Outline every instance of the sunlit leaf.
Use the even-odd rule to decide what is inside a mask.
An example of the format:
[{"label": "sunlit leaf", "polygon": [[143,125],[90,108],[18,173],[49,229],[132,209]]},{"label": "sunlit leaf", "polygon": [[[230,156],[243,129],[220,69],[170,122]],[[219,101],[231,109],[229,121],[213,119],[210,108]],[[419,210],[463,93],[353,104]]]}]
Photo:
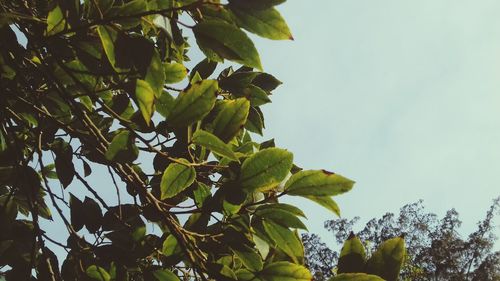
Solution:
[{"label": "sunlit leaf", "polygon": [[279,261],[268,265],[260,272],[258,276],[264,281],[308,281],[312,280],[312,276],[308,269],[301,265],[296,264],[284,261]]},{"label": "sunlit leaf", "polygon": [[217,136],[225,142],[229,142],[240,131],[242,127],[245,123],[247,119],[250,107],[250,103],[247,99],[241,98],[236,100],[226,101],[221,105],[221,109],[213,122],[213,134]]},{"label": "sunlit leaf", "polygon": [[283,149],[275,148],[269,148],[258,152],[246,159],[243,163],[241,167],[240,181],[242,188],[243,188],[249,191],[261,190],[267,190],[274,187],[282,181],[288,175],[293,163],[293,154]]},{"label": "sunlit leaf", "polygon": [[213,80],[204,80],[200,82],[193,84],[188,90],[181,92],[177,98],[173,107],[168,116],[167,121],[171,126],[181,127],[189,125],[197,121],[201,120],[204,116],[208,114],[213,107],[215,103],[218,87],[217,81]]},{"label": "sunlit leaf", "polygon": [[196,173],[193,167],[186,165],[175,163],[171,163],[165,170],[162,177],[160,186],[161,190],[161,199],[170,198],[176,195],[185,189],[193,183],[195,179]]},{"label": "sunlit leaf", "polygon": [[354,183],[353,181],[339,175],[323,170],[308,170],[306,171],[301,171],[295,174],[286,182],[285,189],[288,195],[313,196],[332,196],[344,193],[348,191],[353,187]]},{"label": "sunlit leaf", "polygon": [[194,143],[204,147],[210,150],[214,153],[219,155],[230,159],[235,161],[239,161],[235,154],[232,150],[229,145],[225,144],[224,142],[214,135],[208,132],[204,131],[200,129],[193,134],[192,141]]},{"label": "sunlit leaf", "polygon": [[285,21],[277,10],[273,8],[263,9],[257,9],[241,8],[237,5],[229,5],[230,8],[235,15],[239,25],[251,32],[263,37],[275,40],[285,40],[289,39],[293,41],[293,37]]}]

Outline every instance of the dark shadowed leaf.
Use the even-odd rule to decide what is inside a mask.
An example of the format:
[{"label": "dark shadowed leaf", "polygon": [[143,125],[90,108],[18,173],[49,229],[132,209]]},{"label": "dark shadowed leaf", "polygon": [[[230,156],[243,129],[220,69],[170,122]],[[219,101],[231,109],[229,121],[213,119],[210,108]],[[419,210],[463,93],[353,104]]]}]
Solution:
[{"label": "dark shadowed leaf", "polygon": [[[218,58],[225,58],[245,65],[253,68],[262,69],[259,55],[252,42],[245,33],[235,26],[222,21],[205,21],[197,24],[193,29],[197,42],[209,59],[216,60],[221,60]],[[214,53],[220,57],[214,56]]]}]

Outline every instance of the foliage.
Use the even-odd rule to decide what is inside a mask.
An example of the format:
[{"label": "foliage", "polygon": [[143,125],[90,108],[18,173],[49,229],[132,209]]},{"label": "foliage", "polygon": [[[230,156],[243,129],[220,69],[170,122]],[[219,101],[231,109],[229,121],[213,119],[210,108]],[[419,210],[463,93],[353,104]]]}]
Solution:
[{"label": "foliage", "polygon": [[[490,207],[484,219],[478,223],[477,230],[469,234],[465,240],[458,232],[461,222],[455,209],[449,210],[443,218],[439,220],[436,214],[425,212],[422,201],[406,205],[401,208],[398,216],[392,213],[385,214],[381,219],[371,219],[357,235],[363,242],[363,246],[367,253],[372,252],[376,246],[395,235],[404,234],[407,248],[406,257],[401,272],[401,280],[500,280],[500,251],[494,251],[494,243],[496,239],[494,232],[495,228],[494,221],[495,215],[499,214],[500,198],[496,198]],[[306,252],[306,263],[311,270],[317,280],[326,280],[335,269],[334,264],[338,261],[340,266],[339,253],[332,250],[314,234],[304,234],[302,238]],[[325,222],[325,228],[334,233],[336,243],[340,244],[348,237],[359,219],[357,217],[351,220],[345,219],[330,220]]]},{"label": "foliage", "polygon": [[[271,92],[282,83],[270,74],[263,72],[258,52],[245,30],[270,39],[292,39],[290,31],[275,6],[285,0],[231,0],[227,3],[202,0],[38,0],[16,1],[0,0],[0,83],[2,87],[0,121],[0,267],[8,280],[282,280],[311,280],[311,275],[304,265],[304,249],[296,230],[306,228],[300,218],[305,214],[297,207],[277,202],[284,195],[299,196],[312,200],[338,214],[338,207],[331,197],[349,191],[354,184],[351,180],[327,171],[303,171],[293,163],[293,153],[275,146],[273,140],[261,143],[251,140],[252,133],[262,134],[264,119],[260,106],[270,102]],[[197,45],[205,57],[188,73],[190,45]],[[63,224],[69,234],[49,235],[46,230],[54,224]],[[242,65],[222,68],[226,60]]]},{"label": "foliage", "polygon": [[[361,281],[381,281],[383,280],[394,281],[398,280],[400,270],[406,254],[404,237],[394,237],[383,242],[368,258],[363,244],[360,239],[351,232],[344,244],[337,260],[336,275],[327,280],[332,281],[340,281],[344,280]],[[326,264],[321,265],[318,269],[318,263],[311,263],[311,259],[319,260],[317,255],[313,256],[307,250],[316,250],[320,247],[310,249],[316,245],[309,244],[312,240],[306,240],[304,243],[306,247],[306,256],[308,265],[314,271],[314,280],[325,280],[333,274],[334,270]],[[319,242],[321,249],[319,254],[332,253],[331,250],[327,249],[324,243]],[[327,261],[323,255],[319,256],[322,263]],[[303,239],[308,239],[311,235],[304,235]],[[332,258],[328,262],[333,262]]]}]

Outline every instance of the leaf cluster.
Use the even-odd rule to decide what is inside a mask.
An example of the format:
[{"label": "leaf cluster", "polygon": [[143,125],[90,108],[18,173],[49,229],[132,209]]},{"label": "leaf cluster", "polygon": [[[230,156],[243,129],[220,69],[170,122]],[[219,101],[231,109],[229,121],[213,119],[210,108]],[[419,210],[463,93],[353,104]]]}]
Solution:
[{"label": "leaf cluster", "polygon": [[[307,229],[302,221],[306,216],[298,207],[278,202],[281,196],[298,196],[314,201],[339,215],[339,209],[332,197],[351,190],[354,182],[342,176],[322,170],[303,170],[294,164],[292,152],[274,146],[274,140],[259,143],[252,140],[252,134],[263,134],[264,118],[261,107],[270,102],[272,93],[282,83],[272,75],[263,71],[259,55],[246,31],[273,40],[292,39],[289,28],[276,8],[283,0],[232,0],[227,3],[201,0],[51,0],[5,1],[0,2],[0,83],[2,87],[0,121],[0,267],[8,280],[263,280],[311,280],[310,272],[304,266],[304,251],[297,229]],[[188,68],[191,37],[205,56],[190,72]],[[46,230],[52,224],[62,225],[68,232],[50,236]],[[228,67],[226,61],[236,63]]]}]

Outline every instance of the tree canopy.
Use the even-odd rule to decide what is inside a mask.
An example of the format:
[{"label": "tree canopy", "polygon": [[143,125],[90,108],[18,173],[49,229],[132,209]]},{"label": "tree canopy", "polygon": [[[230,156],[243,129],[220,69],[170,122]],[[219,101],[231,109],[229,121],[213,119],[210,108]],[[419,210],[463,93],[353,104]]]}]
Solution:
[{"label": "tree canopy", "polygon": [[[325,170],[304,170],[293,164],[293,153],[275,146],[274,140],[258,143],[252,140],[252,134],[262,134],[265,120],[260,107],[270,102],[271,94],[282,82],[264,71],[258,53],[247,32],[274,40],[293,39],[289,29],[276,7],[285,0],[232,0],[223,3],[215,0],[36,0],[16,1],[0,0],[0,226],[0,270],[7,280],[161,280],[293,280],[302,281],[311,280],[311,274],[304,264],[304,250],[296,229],[305,229],[303,210],[277,201],[283,196],[300,196],[316,202],[337,214],[340,210],[331,197],[349,191],[354,181]],[[186,66],[196,49],[205,57],[189,71]],[[68,232],[49,235],[51,224],[62,224]],[[54,254],[62,249],[65,254]]]},{"label": "tree canopy", "polygon": [[[387,213],[382,217],[370,219],[357,235],[367,253],[373,252],[377,246],[397,235],[404,234],[407,248],[405,261],[401,271],[401,280],[475,280],[500,280],[500,251],[495,250],[494,244],[497,238],[495,234],[495,219],[500,213],[500,197],[493,201],[485,216],[477,225],[477,229],[463,238],[458,231],[461,224],[457,211],[453,209],[447,211],[444,217],[440,218],[435,214],[426,211],[421,200],[415,203],[405,205],[400,210],[399,214]],[[306,256],[306,263],[314,275],[316,280],[324,280],[333,275],[335,270],[340,268],[334,266],[343,254],[329,248],[316,234],[304,234],[302,238],[304,243]],[[342,244],[351,234],[360,218],[356,217],[352,219],[336,219],[326,221],[324,225],[327,230],[331,231],[337,244]]]}]

